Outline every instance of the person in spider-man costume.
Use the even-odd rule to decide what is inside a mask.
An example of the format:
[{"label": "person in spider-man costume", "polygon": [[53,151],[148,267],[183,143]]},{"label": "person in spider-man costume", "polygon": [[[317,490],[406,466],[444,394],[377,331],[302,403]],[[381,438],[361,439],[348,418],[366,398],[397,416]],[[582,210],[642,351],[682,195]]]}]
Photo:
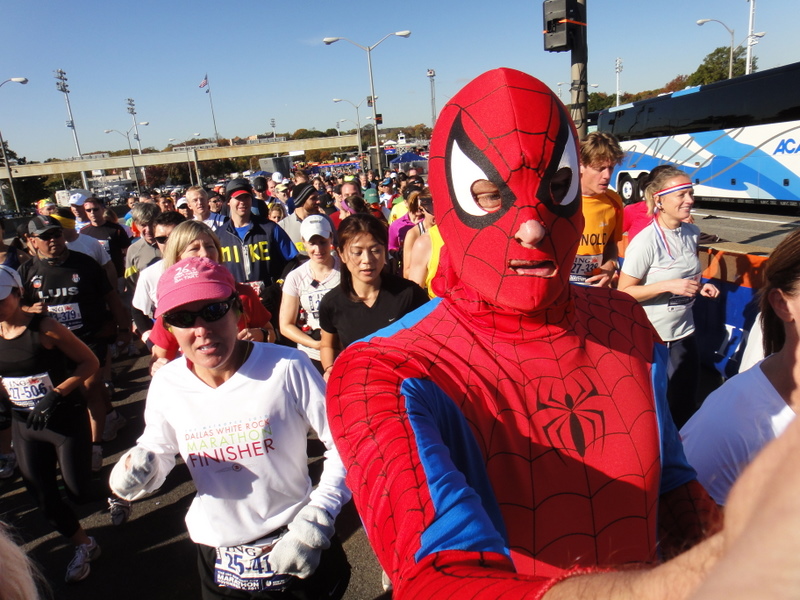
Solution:
[{"label": "person in spider-man costume", "polygon": [[[576,133],[564,107],[547,87],[531,76],[507,68],[486,72],[465,87],[443,108],[432,137],[429,180],[437,219],[445,245],[434,287],[440,298],[411,313],[395,328],[350,346],[336,361],[328,386],[329,421],[348,472],[347,479],[377,558],[393,582],[395,598],[465,598],[538,597],[558,591],[577,598],[570,585],[619,585],[615,577],[636,578],[631,572],[588,575],[622,565],[654,564],[691,546],[717,528],[719,513],[687,463],[665,399],[666,357],[637,301],[617,291],[568,285],[570,270],[583,226]],[[683,571],[711,550],[708,542],[655,570],[666,576]]]}]

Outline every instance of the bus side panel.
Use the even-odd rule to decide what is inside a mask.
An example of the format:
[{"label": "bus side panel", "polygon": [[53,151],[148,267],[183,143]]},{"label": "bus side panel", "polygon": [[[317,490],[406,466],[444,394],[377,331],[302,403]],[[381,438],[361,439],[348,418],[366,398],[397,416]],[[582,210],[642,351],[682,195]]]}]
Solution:
[{"label": "bus side panel", "polygon": [[695,196],[701,200],[770,204],[792,204],[800,202],[800,121],[706,132],[622,142],[621,146],[626,153],[623,163],[616,169],[612,181],[619,181],[622,174],[630,174],[634,179],[644,170],[650,170],[659,164],[672,164],[688,173],[695,185]]}]

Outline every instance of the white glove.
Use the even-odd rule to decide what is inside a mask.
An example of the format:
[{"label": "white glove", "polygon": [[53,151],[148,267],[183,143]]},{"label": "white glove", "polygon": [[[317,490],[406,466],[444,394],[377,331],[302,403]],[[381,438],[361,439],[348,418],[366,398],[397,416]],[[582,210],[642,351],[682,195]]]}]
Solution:
[{"label": "white glove", "polygon": [[147,494],[145,487],[155,474],[155,454],[136,445],[123,455],[111,471],[109,482],[110,488],[117,496],[126,500],[133,501]]},{"label": "white glove", "polygon": [[334,532],[334,519],[323,509],[307,504],[295,517],[288,527],[288,531],[275,545],[269,555],[269,563],[275,573],[292,575],[302,578],[308,578],[318,567],[322,550],[330,547],[330,539]]}]

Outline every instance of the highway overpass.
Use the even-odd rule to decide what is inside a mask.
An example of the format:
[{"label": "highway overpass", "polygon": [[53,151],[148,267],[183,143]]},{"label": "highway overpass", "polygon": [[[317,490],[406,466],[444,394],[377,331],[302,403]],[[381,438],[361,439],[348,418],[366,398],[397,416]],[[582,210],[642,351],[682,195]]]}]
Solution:
[{"label": "highway overpass", "polygon": [[[137,168],[145,166],[192,162],[196,173],[198,169],[198,162],[220,159],[257,156],[263,157],[287,154],[294,151],[333,149],[357,146],[357,134],[340,135],[340,136],[255,144],[249,144],[199,149],[188,146],[179,150],[141,154],[134,153],[134,163]],[[56,161],[50,162],[11,166],[11,174],[14,179],[37,176],[46,176],[97,170],[131,169],[131,160],[130,153],[107,158],[89,158],[81,160]],[[0,166],[0,179],[9,179],[8,169],[4,166]]]}]

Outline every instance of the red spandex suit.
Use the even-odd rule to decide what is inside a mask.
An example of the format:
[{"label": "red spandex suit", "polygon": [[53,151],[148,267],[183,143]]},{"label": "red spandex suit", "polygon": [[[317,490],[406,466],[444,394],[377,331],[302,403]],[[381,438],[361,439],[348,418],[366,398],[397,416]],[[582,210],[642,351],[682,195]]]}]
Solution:
[{"label": "red spandex suit", "polygon": [[[631,563],[653,563],[701,539],[716,524],[717,510],[687,463],[665,399],[665,353],[637,302],[625,294],[598,288],[570,286],[567,280],[583,227],[576,133],[563,105],[545,85],[522,72],[502,68],[481,75],[458,93],[442,110],[432,138],[429,181],[437,220],[445,244],[435,287],[440,298],[406,316],[399,325],[349,347],[336,361],[328,386],[328,417],[348,473],[347,479],[374,550],[393,583],[395,598],[539,598],[561,578]],[[474,200],[472,184],[485,179],[499,188],[500,207],[488,213]]]}]

